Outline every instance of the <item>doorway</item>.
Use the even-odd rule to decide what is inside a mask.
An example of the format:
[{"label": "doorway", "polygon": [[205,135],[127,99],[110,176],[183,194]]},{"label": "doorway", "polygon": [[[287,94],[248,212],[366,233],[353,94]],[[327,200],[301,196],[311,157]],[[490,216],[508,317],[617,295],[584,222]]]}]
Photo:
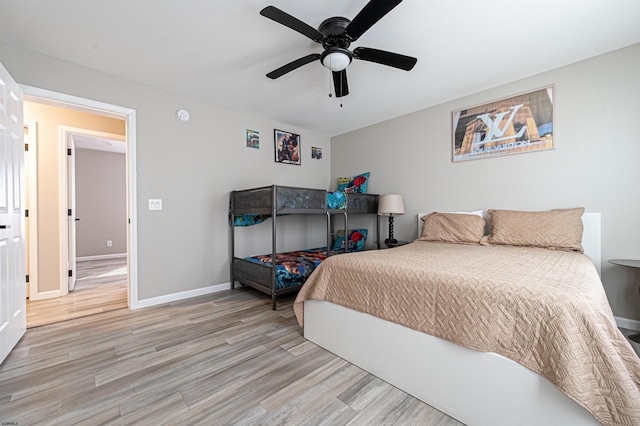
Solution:
[{"label": "doorway", "polygon": [[[117,308],[135,308],[137,304],[137,257],[135,239],[135,111],[124,108],[26,86],[22,86],[26,101],[42,107],[55,107],[77,115],[91,115],[91,120],[120,123],[122,131],[106,132],[104,126],[99,130],[87,130],[92,125],[70,121],[59,125],[56,147],[48,152],[44,150],[44,138],[38,145],[40,153],[38,159],[40,168],[51,162],[58,164],[57,174],[54,170],[54,181],[39,185],[39,242],[45,245],[38,248],[37,282],[29,282],[30,303],[34,309],[46,311],[46,304],[62,306],[65,302],[75,306],[67,316],[51,315],[55,321],[96,313]],[[95,290],[107,290],[106,281],[119,281],[120,301],[115,301],[85,292],[82,296],[69,285],[69,274],[76,257],[69,255],[75,245],[75,239],[66,238],[74,228],[75,209],[68,184],[75,185],[73,169],[64,166],[67,162],[67,146],[68,142],[87,158],[93,153],[120,150],[120,156],[125,157],[122,166],[124,189],[124,207],[121,220],[122,232],[117,236],[104,238],[105,249],[116,249],[104,253],[80,252],[80,268],[73,268],[73,279]],[[45,241],[41,238],[46,228],[43,217],[45,213],[55,222],[57,242]],[[46,198],[52,191],[59,201],[52,216],[52,209],[47,209]],[[37,123],[39,136],[44,136],[45,126]],[[40,121],[38,117],[28,117],[27,120]],[[41,314],[36,325],[44,323]],[[70,210],[74,213],[69,224]],[[85,216],[86,222],[90,222],[89,216]],[[104,148],[93,151],[96,146]],[[113,149],[118,142],[121,146]]]},{"label": "doorway", "polygon": [[[124,134],[124,122],[122,122],[122,134],[115,134],[89,129],[59,126],[61,138],[60,145],[66,152],[67,205],[68,253],[68,291],[73,291],[78,277],[77,268],[77,261],[100,260],[125,257],[127,252],[126,239],[127,218],[126,211],[126,138]],[[107,119],[97,120],[94,126],[114,124]],[[116,129],[119,123],[115,121]]]}]

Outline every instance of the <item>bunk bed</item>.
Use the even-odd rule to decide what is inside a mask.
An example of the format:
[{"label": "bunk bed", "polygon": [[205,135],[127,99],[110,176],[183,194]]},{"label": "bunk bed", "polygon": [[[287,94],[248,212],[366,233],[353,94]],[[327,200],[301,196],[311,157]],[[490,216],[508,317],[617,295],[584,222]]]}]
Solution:
[{"label": "bunk bed", "polygon": [[[298,291],[311,273],[328,256],[349,252],[349,245],[345,244],[344,249],[339,251],[331,250],[334,232],[332,217],[342,214],[345,235],[348,235],[348,218],[350,214],[377,214],[378,194],[347,193],[343,195],[344,202],[338,207],[329,201],[331,193],[325,190],[274,185],[263,187],[233,191],[230,196],[231,260],[230,270],[232,290],[236,281],[270,295],[272,299],[272,309],[276,310],[276,298],[281,295]],[[276,233],[279,215],[326,215],[326,246],[322,247],[283,253],[278,253]],[[237,257],[235,251],[235,226],[259,223],[271,218],[271,253],[243,258]],[[376,219],[376,240],[379,233],[379,225]]]}]

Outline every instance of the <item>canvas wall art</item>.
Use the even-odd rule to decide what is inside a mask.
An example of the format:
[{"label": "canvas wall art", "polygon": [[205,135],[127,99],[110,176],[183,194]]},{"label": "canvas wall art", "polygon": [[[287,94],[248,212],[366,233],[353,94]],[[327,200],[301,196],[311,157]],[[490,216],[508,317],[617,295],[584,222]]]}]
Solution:
[{"label": "canvas wall art", "polygon": [[252,148],[259,149],[259,132],[254,130],[247,129],[246,132],[246,146]]},{"label": "canvas wall art", "polygon": [[550,149],[554,148],[553,128],[554,124],[554,86],[549,86],[541,89],[499,100],[486,104],[453,111],[453,158],[454,162]]}]

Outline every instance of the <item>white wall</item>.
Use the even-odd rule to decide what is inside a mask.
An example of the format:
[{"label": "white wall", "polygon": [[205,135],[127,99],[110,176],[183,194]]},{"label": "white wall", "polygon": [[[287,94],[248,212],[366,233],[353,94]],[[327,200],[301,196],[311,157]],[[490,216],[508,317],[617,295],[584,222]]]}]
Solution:
[{"label": "white wall", "polygon": [[[139,296],[140,300],[229,282],[228,194],[232,190],[272,184],[282,184],[321,188],[335,187],[335,178],[371,171],[370,193],[403,193],[407,215],[396,219],[396,236],[402,239],[415,238],[415,215],[418,211],[502,208],[534,210],[585,205],[588,211],[602,211],[603,258],[640,258],[640,200],[638,196],[640,145],[636,131],[640,108],[640,44],[463,98],[331,139],[318,133],[242,113],[1,43],[0,60],[19,83],[135,109],[137,113],[137,144]],[[451,163],[451,111],[548,85],[556,85],[555,150],[459,163]],[[603,262],[603,282],[616,315],[640,320],[639,273]],[[302,166],[293,166],[273,162],[272,135],[274,127],[302,134]],[[323,243],[301,222],[290,228],[300,230],[297,236],[288,230],[284,248]],[[246,128],[261,131],[261,150],[245,148]],[[248,244],[262,245],[270,232],[263,226]],[[175,120],[175,110],[186,107],[192,118],[187,124]],[[164,211],[148,211],[148,198],[162,198]],[[310,160],[311,145],[323,148],[324,161]]]},{"label": "white wall", "polygon": [[[75,167],[75,175],[76,217],[80,219],[76,224],[76,257],[84,257],[119,254],[127,253],[126,240],[127,213],[126,208],[126,169],[125,154],[94,149],[76,148]],[[112,245],[108,248],[107,241],[111,241]]]},{"label": "white wall", "polygon": [[[0,61],[19,83],[134,109],[136,113],[138,244],[138,291],[140,300],[202,288],[207,286],[229,282],[230,245],[227,217],[230,190],[274,184],[322,188],[328,188],[330,170],[329,163],[330,153],[329,138],[322,134],[220,107],[191,98],[111,75],[5,44],[0,42]],[[302,158],[301,167],[274,163],[273,140],[274,128],[301,134]],[[260,131],[262,144],[259,150],[246,147],[245,132],[247,128]],[[285,244],[296,245],[312,244],[306,234],[295,235],[288,231]],[[175,112],[182,107],[191,113],[191,121],[186,123],[177,122]],[[163,203],[163,211],[148,211],[149,198],[161,198]],[[324,160],[311,160],[311,146],[323,148]]]},{"label": "white wall", "polygon": [[[584,206],[588,212],[602,212],[602,234],[603,282],[615,315],[640,321],[640,271],[608,264],[605,260],[615,258],[640,258],[640,137],[638,131],[640,112],[640,44],[435,106],[415,113],[332,138],[331,178],[367,171],[371,172],[369,187],[371,193],[400,193],[404,195],[406,215],[395,220],[395,237],[406,240],[416,238],[416,214],[421,211],[440,211],[494,209],[543,210],[554,208]],[[555,150],[456,163],[452,163],[452,111],[550,85],[556,86],[556,111],[554,127]]]}]

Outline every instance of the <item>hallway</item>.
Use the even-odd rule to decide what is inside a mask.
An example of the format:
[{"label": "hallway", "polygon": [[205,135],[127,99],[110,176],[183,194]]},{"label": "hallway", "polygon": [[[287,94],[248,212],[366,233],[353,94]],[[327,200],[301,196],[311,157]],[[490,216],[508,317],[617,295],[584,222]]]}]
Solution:
[{"label": "hallway", "polygon": [[126,257],[112,259],[81,261],[77,262],[77,279],[75,289],[66,296],[35,301],[27,300],[27,328],[30,328],[119,309],[127,308],[127,268]]}]

